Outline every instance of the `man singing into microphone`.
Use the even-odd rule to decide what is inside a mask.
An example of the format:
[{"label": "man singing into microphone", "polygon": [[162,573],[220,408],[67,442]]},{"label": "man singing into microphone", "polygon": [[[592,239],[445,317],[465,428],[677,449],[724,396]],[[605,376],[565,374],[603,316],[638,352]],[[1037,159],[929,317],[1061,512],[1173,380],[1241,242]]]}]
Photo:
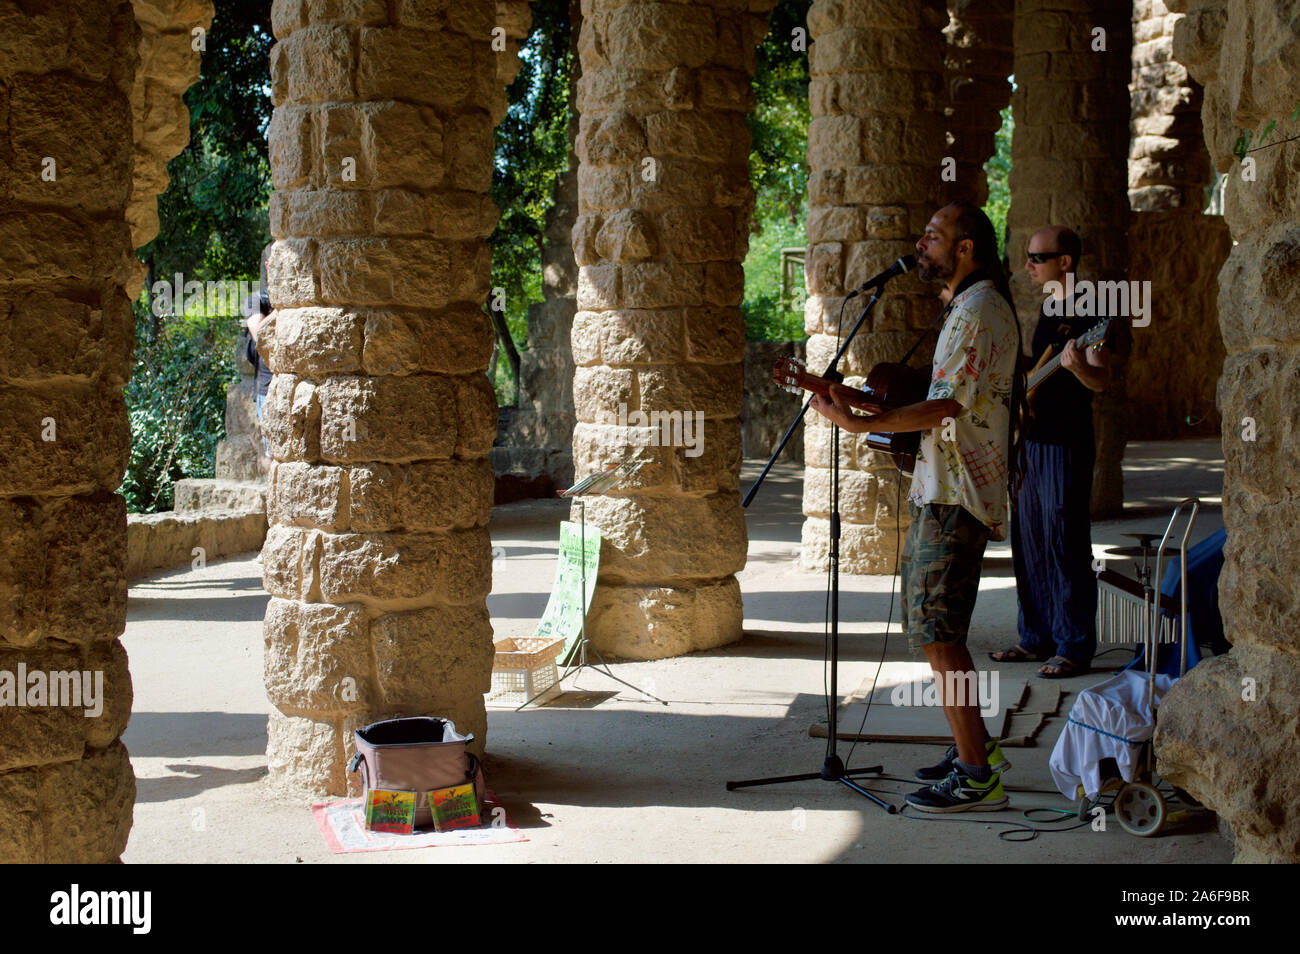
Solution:
[{"label": "man singing into microphone", "polygon": [[938,782],[906,797],[908,804],[924,812],[995,811],[1007,803],[999,776],[1009,766],[986,731],[979,713],[974,663],[965,644],[978,586],[986,541],[1006,537],[1008,476],[1011,458],[1011,412],[1019,336],[1007,280],[1000,267],[993,226],[979,207],[959,202],[936,212],[916,246],[920,278],[944,283],[950,295],[933,360],[931,384],[925,401],[865,417],[830,399],[814,396],[811,406],[849,433],[922,431],[910,493],[911,522],[902,554],[902,597],[905,626],[911,645],[921,645],[934,670],[955,744],[941,763],[916,774]]}]

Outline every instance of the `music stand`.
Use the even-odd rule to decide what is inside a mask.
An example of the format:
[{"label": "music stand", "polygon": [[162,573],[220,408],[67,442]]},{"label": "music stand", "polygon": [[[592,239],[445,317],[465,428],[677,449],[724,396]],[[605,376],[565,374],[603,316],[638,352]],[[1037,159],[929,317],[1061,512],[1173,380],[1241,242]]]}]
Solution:
[{"label": "music stand", "polygon": [[[589,668],[601,673],[646,697],[667,706],[667,702],[615,675],[610,671],[607,662],[587,637],[585,624],[586,608],[585,496],[598,495],[623,486],[624,482],[640,469],[642,462],[633,463],[628,461],[589,476],[559,494],[562,498],[575,500],[578,506],[580,519],[580,586],[581,608],[579,640],[567,658],[578,659],[576,663],[567,663],[563,673],[554,684],[521,703],[515,711],[520,710],[582,670]],[[587,654],[589,649],[599,660],[599,664],[589,662]]]}]

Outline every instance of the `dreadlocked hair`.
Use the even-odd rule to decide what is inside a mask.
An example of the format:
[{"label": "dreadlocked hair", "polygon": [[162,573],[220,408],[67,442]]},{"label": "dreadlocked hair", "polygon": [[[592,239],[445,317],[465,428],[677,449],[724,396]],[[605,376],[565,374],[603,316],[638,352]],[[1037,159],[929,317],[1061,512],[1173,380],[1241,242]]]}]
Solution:
[{"label": "dreadlocked hair", "polygon": [[1025,370],[1023,366],[1023,344],[1021,328],[1007,274],[998,255],[996,234],[993,225],[982,209],[970,202],[955,202],[950,205],[957,213],[954,222],[955,240],[969,239],[974,243],[973,259],[993,283],[998,292],[1010,308],[1017,335],[1017,352],[1013,370],[1011,402],[1008,426],[1009,468],[1009,495],[1011,504],[1014,509],[1024,468],[1023,449],[1024,430],[1028,420],[1028,408]]}]

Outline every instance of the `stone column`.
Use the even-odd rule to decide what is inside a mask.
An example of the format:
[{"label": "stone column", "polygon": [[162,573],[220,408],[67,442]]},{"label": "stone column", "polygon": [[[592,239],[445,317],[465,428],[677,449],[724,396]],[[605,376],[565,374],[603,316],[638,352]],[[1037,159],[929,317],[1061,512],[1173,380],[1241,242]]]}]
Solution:
[{"label": "stone column", "polygon": [[[1032,288],[1024,269],[1026,247],[1033,232],[1046,225],[1067,225],[1079,232],[1084,250],[1077,277],[1096,281],[1143,277],[1127,273],[1128,208],[1126,166],[1129,138],[1129,83],[1131,71],[1131,3],[1126,0],[1017,0],[1014,40],[1016,89],[1012,99],[1014,127],[1010,181],[1012,201],[1008,216],[1010,238],[1007,249],[1018,313],[1026,332],[1026,348],[1043,296]],[[1111,387],[1093,401],[1097,451],[1092,506],[1094,517],[1116,515],[1123,507],[1122,465],[1126,417],[1132,413],[1125,396],[1125,371],[1131,338],[1125,322],[1117,330]]]},{"label": "stone column", "polygon": [[[930,216],[942,204],[940,166],[944,154],[943,29],[948,19],[942,2],[911,0],[890,4],[817,0],[808,15],[811,50],[811,121],[808,138],[809,190],[806,327],[808,369],[820,375],[836,352],[837,321],[846,291],[862,283],[900,257],[911,253]],[[899,511],[899,475],[889,458],[868,449],[864,435],[840,435],[841,569],[855,573],[888,573],[894,571],[896,533],[906,521],[906,502]],[[931,322],[940,308],[934,292],[911,275],[891,283],[839,367],[849,383],[860,387],[875,363],[899,360],[919,332]],[[812,570],[826,567],[829,553],[830,426],[822,416],[809,413],[805,429],[805,474],[801,563]],[[858,297],[844,309],[842,331],[851,329],[865,300]],[[934,349],[932,334],[912,362],[920,367]]]},{"label": "stone column", "polygon": [[953,201],[970,201],[982,206],[987,201],[988,191],[984,165],[996,153],[996,135],[1002,124],[1001,111],[1010,100],[1011,86],[1008,79],[1013,67],[1012,41],[1014,0],[948,0],[949,21],[944,33],[947,43],[945,54],[945,113],[947,129],[952,140],[945,154],[955,159],[955,176],[943,180],[945,197]]},{"label": "stone column", "polygon": [[[24,15],[7,15],[0,37],[0,109],[3,113],[3,200],[0,211],[0,446],[0,687],[0,863],[108,863],[120,858],[131,826],[135,784],[127,752],[120,740],[130,715],[132,688],[120,637],[125,625],[126,506],[116,491],[128,462],[129,430],[121,391],[130,376],[133,326],[130,298],[139,291],[143,270],[135,260],[127,212],[132,189],[132,87],[139,61],[138,32],[128,1],[47,4]],[[79,690],[102,692],[94,708]],[[75,684],[78,698],[63,694]]]},{"label": "stone column", "polygon": [[440,715],[475,735],[482,752],[486,723],[482,694],[488,689],[493,649],[485,598],[491,583],[488,533],[493,477],[488,458],[497,420],[495,397],[485,374],[494,338],[483,304],[488,294],[490,255],[486,240],[498,217],[489,195],[494,128],[505,108],[504,86],[516,55],[495,30],[517,39],[528,26],[526,4],[474,0],[450,5],[366,2],[309,6],[277,0],[273,7],[271,162],[273,178],[269,275],[273,326],[265,337],[273,378],[264,419],[272,458],[263,582],[271,597],[265,621],[267,691],[276,708],[270,719],[268,753],[271,783],[284,792],[342,793],[357,783],[344,773],[356,725],[401,714]]},{"label": "stone column", "polygon": [[1229,231],[1222,217],[1203,215],[1213,174],[1200,127],[1202,89],[1172,56],[1174,25],[1182,17],[1169,12],[1162,0],[1136,0],[1133,9],[1134,32],[1129,173],[1130,225],[1128,238],[1131,277],[1152,281],[1153,324],[1134,331],[1127,390],[1130,404],[1143,410],[1128,417],[1128,437],[1143,440],[1219,434],[1220,419],[1215,402],[1215,384],[1224,360],[1216,303],[1218,273],[1230,249]]},{"label": "stone column", "polygon": [[[585,12],[579,41],[582,75],[578,88],[579,216],[572,234],[579,275],[572,343],[574,362],[574,471],[580,476],[631,456],[646,463],[627,490],[588,502],[587,517],[605,536],[597,593],[588,620],[588,632],[601,651],[631,658],[657,658],[724,644],[741,636],[741,597],[735,574],[746,564],[747,536],[737,488],[741,452],[739,426],[744,338],[742,314],[743,261],[753,200],[747,168],[754,46],[766,31],[765,19],[725,1],[685,4],[634,1]],[[688,443],[684,429],[638,427],[638,411],[656,420],[703,421]],[[773,3],[762,0],[748,7],[765,12]],[[631,428],[619,427],[620,412],[630,415]]]},{"label": "stone column", "polygon": [[[1155,740],[1159,773],[1208,805],[1232,825],[1238,862],[1300,862],[1300,817],[1294,809],[1300,766],[1296,758],[1296,714],[1300,701],[1300,555],[1294,532],[1300,521],[1300,466],[1296,452],[1300,409],[1300,141],[1281,142],[1300,134],[1300,124],[1291,120],[1300,96],[1300,9],[1263,0],[1165,0],[1171,10],[1188,14],[1175,27],[1174,54],[1205,87],[1202,115],[1206,142],[1216,168],[1227,175],[1225,218],[1234,243],[1219,277],[1219,320],[1227,355],[1217,393],[1223,416],[1225,563],[1219,582],[1220,606],[1231,653],[1202,662],[1175,686],[1162,705]],[[1277,123],[1261,149],[1247,154],[1253,163],[1239,162],[1232,153],[1237,136],[1250,129],[1255,144],[1269,122]]]}]

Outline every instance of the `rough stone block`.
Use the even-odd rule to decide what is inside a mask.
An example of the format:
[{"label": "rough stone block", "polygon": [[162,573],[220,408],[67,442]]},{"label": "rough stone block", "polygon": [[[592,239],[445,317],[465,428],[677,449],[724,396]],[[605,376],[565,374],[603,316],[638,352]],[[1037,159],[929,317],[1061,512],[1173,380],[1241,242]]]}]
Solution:
[{"label": "rough stone block", "polygon": [[742,395],[743,371],[739,354],[737,360],[733,364],[719,365],[694,365],[648,368],[637,372],[641,409],[647,411],[700,411],[708,418],[738,417]]},{"label": "rough stone block", "polygon": [[360,32],[360,53],[356,76],[358,94],[364,100],[413,100],[438,107],[440,111],[451,110],[464,102],[474,88],[474,60],[471,42],[462,37],[447,33],[395,28],[363,28]]},{"label": "rough stone block", "polygon": [[[371,188],[402,186],[423,190],[438,186],[445,172],[443,125],[432,108],[397,102],[378,104],[364,111],[361,130],[361,143],[367,166],[371,171]],[[452,145],[446,160],[453,164],[469,160],[473,166],[491,165],[483,159],[490,151],[461,155],[465,149],[481,149],[482,143],[469,140],[461,119],[448,130],[448,140]]]},{"label": "rough stone block", "polygon": [[324,536],[320,562],[321,596],[331,603],[362,602],[372,607],[396,606],[403,601],[427,598],[458,605],[482,603],[491,585],[490,548],[486,530],[477,528],[440,533],[349,534]]},{"label": "rough stone block", "polygon": [[273,524],[339,532],[349,529],[348,507],[349,497],[348,475],[345,468],[313,465],[299,462],[286,462],[274,465],[269,483],[268,502],[268,515]]},{"label": "rough stone block", "polygon": [[355,373],[361,368],[363,315],[338,308],[283,308],[276,311],[274,330],[266,356],[267,364],[277,373],[313,376]]},{"label": "rough stone block", "polygon": [[282,711],[320,714],[362,711],[373,704],[373,667],[368,620],[362,607],[357,604],[338,606],[325,603],[301,603],[293,600],[273,599],[268,604],[264,627],[266,649],[265,674],[268,698]]},{"label": "rough stone block", "polygon": [[685,322],[686,336],[686,356],[688,361],[704,364],[731,364],[743,356],[745,344],[745,332],[743,314],[739,308],[712,307],[687,309]]},{"label": "rough stone block", "polygon": [[493,654],[491,625],[484,605],[472,606],[441,605],[433,608],[381,615],[372,624],[374,655],[377,677],[385,708],[417,714],[433,714],[453,720],[461,732],[470,731],[473,724],[482,725],[482,695],[490,689]]},{"label": "rough stone block", "polygon": [[450,285],[450,253],[446,243],[425,240],[389,238],[345,239],[320,242],[321,303],[345,305],[398,305],[426,308],[441,308],[447,304]]},{"label": "rough stone block", "polygon": [[601,528],[602,538],[601,581],[684,585],[688,581],[716,578],[738,572],[745,565],[747,534],[737,494],[721,493],[702,497],[679,496],[666,508],[661,499],[597,497],[587,503],[587,521]]},{"label": "rough stone block", "polygon": [[693,587],[617,585],[606,583],[597,586],[588,617],[588,634],[603,655],[631,659],[658,659],[717,647],[739,640],[742,634],[743,612],[739,586],[733,576],[722,581]]},{"label": "rough stone block", "polygon": [[489,517],[492,498],[492,468],[486,459],[470,461],[423,461],[399,466],[367,465],[350,468],[350,518],[352,529],[358,532],[401,530],[431,532],[452,528],[461,529],[485,526]]},{"label": "rough stone block", "polygon": [[48,73],[39,77],[23,74],[14,78],[8,97],[8,121],[11,132],[10,177],[13,198],[19,202],[39,206],[60,206],[90,214],[119,211],[127,201],[131,183],[132,144],[125,136],[100,134],[96,130],[130,128],[130,105],[125,96],[101,83],[91,83],[66,74]]},{"label": "rough stone block", "polygon": [[[119,741],[102,750],[88,750],[80,760],[54,764],[38,770],[38,801],[45,809],[41,817],[44,830],[44,853],[37,861],[48,864],[114,863],[118,861],[127,841],[136,791],[135,780],[125,747]],[[29,791],[24,800],[32,799]]]},{"label": "rough stone block", "polygon": [[284,714],[274,709],[268,717],[268,744],[267,749],[268,783],[279,793],[309,797],[327,795],[340,795],[347,792],[345,734],[340,725],[334,722]]},{"label": "rough stone block", "polygon": [[456,448],[457,432],[455,387],[452,381],[441,376],[414,376],[410,377],[337,377],[328,379],[319,386],[321,455],[332,462],[399,461],[420,458],[447,458]]}]

